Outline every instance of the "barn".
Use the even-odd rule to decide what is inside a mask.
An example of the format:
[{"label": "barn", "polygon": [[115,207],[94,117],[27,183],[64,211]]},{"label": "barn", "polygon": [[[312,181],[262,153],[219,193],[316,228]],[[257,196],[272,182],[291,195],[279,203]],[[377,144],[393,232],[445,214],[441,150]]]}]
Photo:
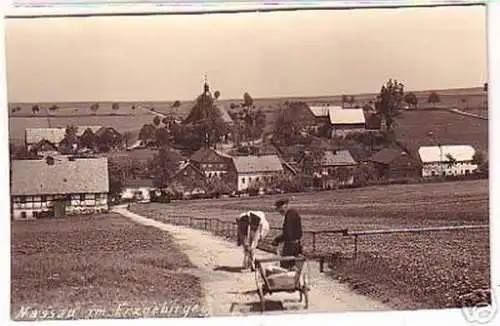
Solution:
[{"label": "barn", "polygon": [[387,179],[419,178],[420,174],[420,170],[421,168],[419,160],[415,158],[409,153],[400,148],[387,147],[382,149],[371,156],[368,160],[376,170],[378,178]]},{"label": "barn", "polygon": [[419,156],[422,163],[422,177],[447,176],[468,175],[474,173],[478,167],[474,162],[475,149],[469,145],[441,145],[439,146],[423,146],[418,149]]}]

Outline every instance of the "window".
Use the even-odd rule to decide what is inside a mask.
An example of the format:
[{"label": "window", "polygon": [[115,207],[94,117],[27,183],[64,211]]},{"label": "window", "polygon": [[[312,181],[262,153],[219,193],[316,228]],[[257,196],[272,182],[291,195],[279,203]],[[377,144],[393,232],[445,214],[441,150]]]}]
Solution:
[{"label": "window", "polygon": [[35,211],[33,213],[33,217],[36,218],[40,217],[39,216],[39,212]]},{"label": "window", "polygon": [[21,214],[21,218],[26,218],[27,216],[26,212],[24,211],[22,211]]},{"label": "window", "polygon": [[256,177],[256,182],[259,182],[259,177]]},{"label": "window", "polygon": [[242,181],[242,183],[245,184],[245,178],[243,176]]},{"label": "window", "polygon": [[48,201],[47,200],[47,196],[43,195],[41,197],[41,201],[44,202]]},{"label": "window", "polygon": [[79,199],[80,201],[84,201],[85,199],[85,194],[80,194]]},{"label": "window", "polygon": [[22,203],[26,203],[27,201],[26,197],[25,196],[21,196],[20,198],[20,202]]},{"label": "window", "polygon": [[250,183],[252,180],[252,178],[250,177],[248,179]]}]

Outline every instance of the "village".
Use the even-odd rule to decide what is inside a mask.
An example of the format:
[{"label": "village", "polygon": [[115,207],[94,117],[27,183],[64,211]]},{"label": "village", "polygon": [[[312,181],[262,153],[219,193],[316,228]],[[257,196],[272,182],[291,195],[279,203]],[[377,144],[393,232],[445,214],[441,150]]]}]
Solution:
[{"label": "village", "polygon": [[[97,213],[107,211],[111,205],[132,202],[147,203],[153,201],[168,202],[172,200],[256,196],[297,192],[321,191],[381,184],[399,184],[487,178],[487,155],[468,144],[437,143],[430,132],[428,145],[412,149],[397,139],[392,125],[404,111],[415,110],[417,100],[413,93],[404,94],[397,88],[403,85],[389,79],[379,96],[361,106],[348,97],[342,98],[343,106],[328,103],[284,102],[273,125],[268,122],[262,108],[256,108],[249,94],[245,93],[243,103],[226,108],[218,102],[220,91],[212,93],[206,81],[188,116],[183,119],[166,115],[148,107],[153,122],[142,127],[135,143],[111,126],[69,126],[65,128],[25,128],[25,146],[11,149],[11,179],[12,201],[11,213],[13,219],[29,219],[70,214]],[[393,98],[390,109],[382,104],[384,93]],[[431,93],[427,103],[439,102],[437,93]]]}]

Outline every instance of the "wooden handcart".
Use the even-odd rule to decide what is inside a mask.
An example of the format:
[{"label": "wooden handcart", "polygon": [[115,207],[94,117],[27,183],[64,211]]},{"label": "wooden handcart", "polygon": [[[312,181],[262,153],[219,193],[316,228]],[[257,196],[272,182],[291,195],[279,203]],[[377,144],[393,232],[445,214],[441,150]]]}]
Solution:
[{"label": "wooden handcart", "polygon": [[[305,257],[275,257],[277,258],[257,259],[255,261],[255,277],[262,313],[265,309],[265,297],[267,294],[271,294],[279,292],[286,292],[288,293],[299,292],[299,301],[304,303],[306,310],[308,307],[309,300],[308,295],[309,290],[308,281],[308,276]],[[287,273],[283,273],[269,274],[269,269],[266,269],[266,266],[286,261],[295,261],[295,266]],[[281,277],[286,282],[275,282],[277,277]]]}]

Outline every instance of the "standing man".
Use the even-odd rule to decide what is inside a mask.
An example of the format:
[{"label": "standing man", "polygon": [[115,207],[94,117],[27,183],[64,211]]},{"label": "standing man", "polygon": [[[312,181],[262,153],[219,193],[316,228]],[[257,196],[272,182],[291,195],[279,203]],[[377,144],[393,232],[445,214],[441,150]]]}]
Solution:
[{"label": "standing man", "polygon": [[[303,234],[302,229],[301,218],[299,214],[296,210],[288,208],[289,200],[287,199],[280,199],[275,202],[275,208],[284,218],[282,233],[273,240],[273,245],[277,246],[278,244],[283,243],[283,247],[281,256],[293,256],[298,257],[302,252],[301,238]],[[292,268],[296,263],[292,261],[287,262],[281,262],[280,266],[288,269]]]}]

